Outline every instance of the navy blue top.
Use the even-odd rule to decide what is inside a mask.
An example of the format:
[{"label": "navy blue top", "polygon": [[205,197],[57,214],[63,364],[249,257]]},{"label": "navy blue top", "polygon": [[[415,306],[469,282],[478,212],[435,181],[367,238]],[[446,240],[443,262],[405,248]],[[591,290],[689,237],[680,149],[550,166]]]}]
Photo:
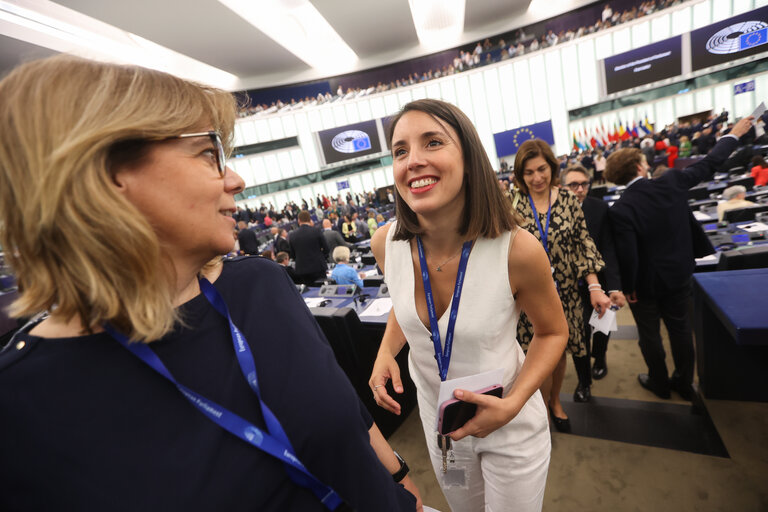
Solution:
[{"label": "navy blue top", "polygon": [[[184,398],[177,389],[105,333],[71,338],[45,339],[21,333],[0,357],[0,510],[216,510],[239,511],[320,511],[325,509],[309,491],[292,483],[280,462],[216,426]],[[332,487],[357,511],[415,510],[415,498],[393,480],[370,447],[368,431],[373,422],[334,357],[330,347],[286,273],[276,264],[263,258],[245,257],[226,261],[221,275],[214,284],[228,304],[233,320],[246,337],[254,353],[263,398],[281,422],[300,459],[313,474]],[[151,345],[178,381],[259,426],[265,428],[257,400],[239,370],[225,319],[200,295],[180,307],[186,325]],[[21,350],[16,349],[19,340],[27,342]]]}]

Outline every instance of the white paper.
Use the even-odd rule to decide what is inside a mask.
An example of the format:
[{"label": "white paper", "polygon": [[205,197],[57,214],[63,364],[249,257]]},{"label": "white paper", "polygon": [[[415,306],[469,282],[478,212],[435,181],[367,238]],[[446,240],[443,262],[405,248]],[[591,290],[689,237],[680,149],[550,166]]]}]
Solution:
[{"label": "white paper", "polygon": [[379,317],[383,315],[388,314],[392,307],[392,302],[391,298],[384,297],[371,300],[367,308],[361,313],[359,315],[360,318],[369,317]]},{"label": "white paper", "polygon": [[759,122],[758,122],[754,125],[756,138],[762,137],[765,133],[765,124],[761,121]]},{"label": "white paper", "polygon": [[754,119],[752,123],[754,127],[757,121],[762,115],[766,110],[765,102],[761,102],[755,110],[751,115]]},{"label": "white paper", "polygon": [[325,300],[327,300],[323,297],[318,297],[314,298],[304,298],[305,304],[309,307],[319,307],[320,303],[321,303]]},{"label": "white paper", "polygon": [[[462,389],[472,391],[479,390],[494,385],[503,385],[502,381],[504,373],[503,368],[493,370],[460,378],[451,379],[441,382],[438,397],[438,406],[446,401],[455,399],[453,392],[457,389]],[[439,417],[436,420],[435,428],[437,431],[437,424]]]},{"label": "white paper", "polygon": [[768,231],[768,225],[761,222],[755,222],[748,224],[739,226],[740,229],[749,232],[757,232]]},{"label": "white paper", "polygon": [[608,309],[605,313],[602,318],[599,318],[597,311],[593,311],[592,315],[588,323],[598,331],[607,335],[612,331],[617,330],[616,317],[615,311]]},{"label": "white paper", "polygon": [[713,218],[712,216],[702,212],[698,210],[694,210],[693,213],[694,216],[697,221],[704,221],[709,220]]},{"label": "white paper", "polygon": [[377,270],[374,267],[374,269],[367,271],[364,272],[364,276],[367,277],[375,276],[379,275]]},{"label": "white paper", "polygon": [[439,510],[432,508],[428,506],[424,505],[423,508],[423,512],[440,512]]},{"label": "white paper", "polygon": [[716,254],[712,254],[704,257],[698,258],[696,258],[695,262],[700,263],[717,262],[718,258]]}]

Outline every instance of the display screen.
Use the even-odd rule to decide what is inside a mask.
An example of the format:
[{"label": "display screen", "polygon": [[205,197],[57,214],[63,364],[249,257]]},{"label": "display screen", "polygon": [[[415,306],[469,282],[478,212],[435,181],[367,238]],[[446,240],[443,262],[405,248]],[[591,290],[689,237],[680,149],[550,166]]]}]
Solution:
[{"label": "display screen", "polygon": [[381,146],[375,121],[371,120],[322,131],[318,133],[322,151],[326,165],[381,152]]},{"label": "display screen", "polygon": [[768,51],[768,7],[764,7],[747,12],[690,32],[691,46],[692,70],[696,71],[708,67],[728,62],[748,56]]},{"label": "display screen", "polygon": [[682,65],[681,36],[677,36],[633,50],[606,58],[604,62],[607,94],[610,94],[642,85],[673,77],[682,74]]}]

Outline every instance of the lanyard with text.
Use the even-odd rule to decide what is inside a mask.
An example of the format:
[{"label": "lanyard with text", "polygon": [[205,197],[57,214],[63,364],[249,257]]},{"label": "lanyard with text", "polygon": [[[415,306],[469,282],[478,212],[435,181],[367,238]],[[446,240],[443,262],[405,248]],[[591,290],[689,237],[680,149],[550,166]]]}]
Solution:
[{"label": "lanyard with text", "polygon": [[442,347],[433,295],[426,260],[422,243],[418,235],[416,238],[424,289],[426,298],[433,342],[435,351],[435,358],[437,362],[441,381],[446,381],[450,361],[454,331],[462,288],[463,281],[465,276],[468,259],[472,248],[472,241],[468,241],[463,244],[453,296],[448,327],[446,333],[445,348]]},{"label": "lanyard with text", "polygon": [[531,195],[529,195],[529,201],[537,227],[541,237],[541,242],[544,248],[551,266],[551,272],[557,288],[559,293],[559,284],[556,279],[554,279],[554,268],[552,264],[548,242],[548,237],[551,214],[551,191],[548,197],[548,205],[546,223],[544,230],[542,228],[538,213]]},{"label": "lanyard with text", "polygon": [[198,281],[204,296],[217,311],[228,320],[236,356],[242,372],[259,401],[268,432],[262,430],[241,417],[216,403],[203,397],[178,382],[150,347],[142,343],[130,343],[127,337],[113,329],[110,325],[105,325],[105,330],[126,348],[157,372],[173,383],[186,398],[214,423],[241,439],[283,462],[290,478],[297,484],[308,489],[330,510],[336,510],[342,503],[340,497],[329,487],[321,482],[309,472],[296,456],[290,441],[275,415],[261,399],[254,359],[249,346],[240,330],[233,323],[223,298],[211,283],[203,278]]}]

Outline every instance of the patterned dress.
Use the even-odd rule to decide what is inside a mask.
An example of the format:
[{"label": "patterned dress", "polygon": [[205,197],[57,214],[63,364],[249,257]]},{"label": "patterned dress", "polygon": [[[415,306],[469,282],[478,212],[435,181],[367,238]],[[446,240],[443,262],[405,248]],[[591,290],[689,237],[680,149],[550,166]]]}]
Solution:
[{"label": "patterned dress", "polygon": [[[583,307],[578,288],[578,282],[590,273],[596,273],[604,267],[604,262],[588,232],[580,203],[574,194],[564,188],[559,188],[556,201],[552,204],[548,238],[549,253],[554,271],[554,278],[559,286],[559,292],[569,329],[569,335],[567,349],[569,353],[581,357],[586,356],[586,346],[582,338],[583,328]],[[516,210],[523,218],[522,228],[528,230],[541,242],[541,237],[527,196],[518,196],[516,203]],[[518,324],[518,340],[526,351],[533,335],[532,325],[523,311]],[[546,227],[547,210],[538,212],[542,230]]]}]

